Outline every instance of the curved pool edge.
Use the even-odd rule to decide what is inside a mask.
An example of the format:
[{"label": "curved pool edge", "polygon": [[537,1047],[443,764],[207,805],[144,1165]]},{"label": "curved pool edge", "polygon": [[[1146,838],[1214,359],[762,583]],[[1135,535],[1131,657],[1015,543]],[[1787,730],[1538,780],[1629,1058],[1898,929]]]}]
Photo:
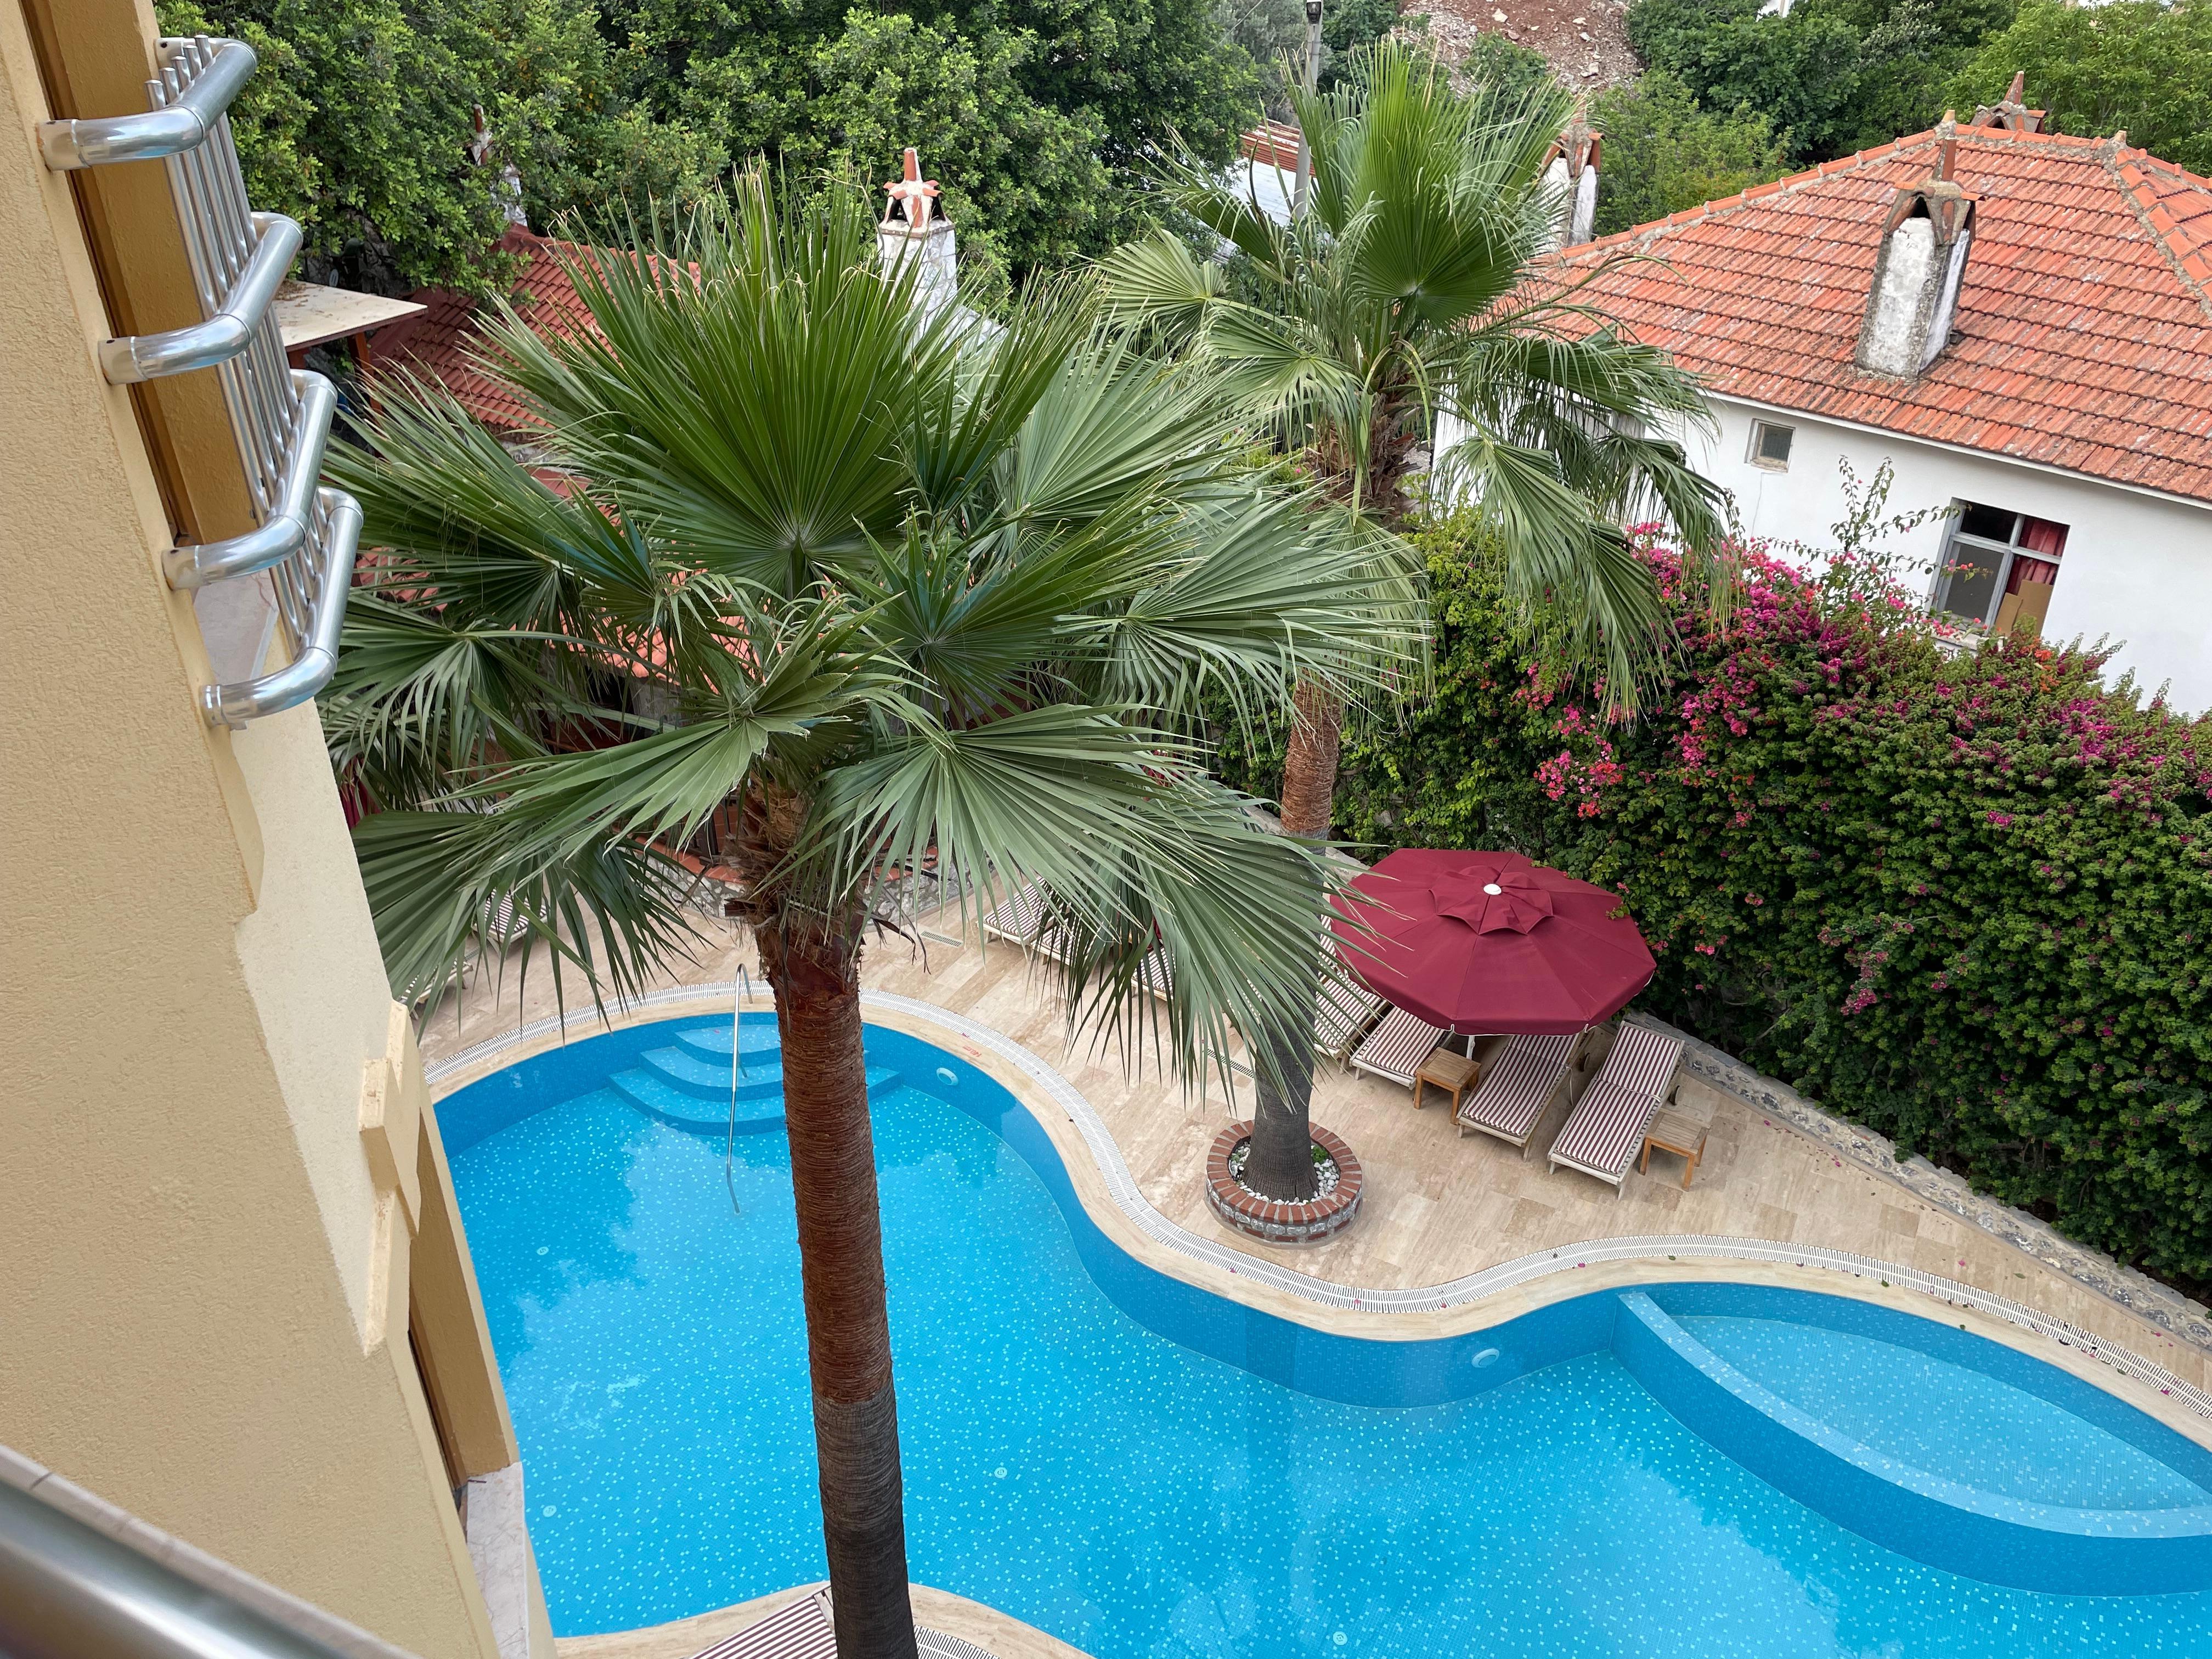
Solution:
[{"label": "curved pool edge", "polygon": [[1876,1451],[1771,1392],[1705,1345],[1644,1291],[1629,1291],[1618,1297],[1611,1351],[1654,1398],[1698,1437],[1778,1489],[1847,1529],[1914,1560],[1977,1580],[2041,1593],[2072,1595],[2150,1595],[2199,1591],[2212,1584],[2212,1504],[2141,1510],[2069,1508],[1969,1486]]},{"label": "curved pool edge", "polygon": [[[1425,1341],[1495,1329],[1529,1313],[1605,1291],[1715,1279],[1838,1295],[1881,1305],[1918,1320],[1965,1326],[1953,1316],[1966,1314],[1976,1334],[2070,1372],[2199,1443],[2212,1448],[2212,1400],[2148,1358],[2029,1306],[1920,1269],[1821,1247],[1751,1238],[1688,1235],[1612,1237],[1534,1253],[1441,1284],[1406,1289],[1346,1286],[1192,1232],[1159,1212],[1143,1194],[1105,1122],[1077,1087],[1042,1057],[994,1028],[926,1000],[864,989],[861,1006],[868,1021],[937,1045],[947,1036],[1008,1092],[1048,1146],[1074,1203],[1060,1202],[1093,1276],[1117,1304],[1115,1256],[1187,1286],[1324,1334],[1365,1340]],[[434,1100],[568,1040],[562,1020],[550,1016],[465,1049],[425,1068]],[[683,1004],[730,1001],[738,988],[732,982],[678,988],[648,994],[607,1020],[592,1018],[578,1039],[675,1017]],[[1174,1340],[1267,1374],[1271,1367],[1220,1353],[1210,1342],[1163,1329]]]}]

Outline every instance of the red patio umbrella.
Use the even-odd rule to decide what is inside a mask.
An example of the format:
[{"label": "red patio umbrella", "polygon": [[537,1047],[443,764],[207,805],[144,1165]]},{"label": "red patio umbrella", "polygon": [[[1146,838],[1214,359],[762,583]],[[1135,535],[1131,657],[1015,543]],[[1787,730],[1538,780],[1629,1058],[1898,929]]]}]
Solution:
[{"label": "red patio umbrella", "polygon": [[1618,896],[1509,852],[1401,849],[1353,880],[1332,922],[1340,958],[1352,975],[1383,999],[1435,1024],[1468,1034],[1552,1035],[1580,1032],[1613,1016],[1651,980],[1656,964]]}]

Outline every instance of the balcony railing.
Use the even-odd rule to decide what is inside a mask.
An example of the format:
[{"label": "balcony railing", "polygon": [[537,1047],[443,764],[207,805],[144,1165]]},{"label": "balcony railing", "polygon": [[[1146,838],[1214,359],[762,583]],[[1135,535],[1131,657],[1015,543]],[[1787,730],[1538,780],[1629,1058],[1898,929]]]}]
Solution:
[{"label": "balcony railing", "polygon": [[0,1445],[0,1653],[18,1659],[411,1659],[411,1656],[325,1610],[280,1590],[137,1518]]},{"label": "balcony railing", "polygon": [[100,368],[111,383],[131,384],[212,368],[219,376],[251,497],[255,529],[222,541],[178,545],[163,562],[171,586],[185,590],[268,574],[289,664],[258,678],[203,688],[202,709],[210,723],[234,727],[312,698],[332,675],[361,524],[361,509],[349,495],[317,483],[337,399],[327,378],[289,368],[270,303],[300,250],[301,228],[285,216],[252,211],[225,111],[254,70],[254,53],[240,41],[200,37],[161,41],[161,77],[148,83],[149,110],[143,114],[50,122],[40,130],[40,148],[48,167],[59,171],[157,159],[164,161],[197,287],[202,322],[160,333],[110,339],[100,349]]}]

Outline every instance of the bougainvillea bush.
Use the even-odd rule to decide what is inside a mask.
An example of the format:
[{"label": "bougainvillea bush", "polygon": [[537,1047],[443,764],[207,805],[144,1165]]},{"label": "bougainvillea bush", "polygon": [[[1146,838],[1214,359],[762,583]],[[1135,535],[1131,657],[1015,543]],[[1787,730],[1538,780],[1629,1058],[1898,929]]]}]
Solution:
[{"label": "bougainvillea bush", "polygon": [[[1601,697],[1544,671],[1545,640],[1511,625],[1493,550],[1462,520],[1425,531],[1438,632],[1435,695],[1394,724],[1349,733],[1338,810],[1342,834],[1379,845],[1508,847],[1621,891],[1661,964],[1644,1000],[1654,1011],[2084,1240],[2194,1289],[2212,1273],[2212,721],[2180,719],[2127,684],[2105,689],[2096,653],[2018,638],[1950,655],[1875,564],[1842,559],[1818,578],[1748,550],[1740,604],[1724,630],[1686,594],[1677,598],[1678,664],[1632,722],[1600,718]],[[1268,757],[1228,746],[1224,763],[1264,790]],[[1646,540],[1644,553],[1673,598],[1678,565],[1667,548]]]}]

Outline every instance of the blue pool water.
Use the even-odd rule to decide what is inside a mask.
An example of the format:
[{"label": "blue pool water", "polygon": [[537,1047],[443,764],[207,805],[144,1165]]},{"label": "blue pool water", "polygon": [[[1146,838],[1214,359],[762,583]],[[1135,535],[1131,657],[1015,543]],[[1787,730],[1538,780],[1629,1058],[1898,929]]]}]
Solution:
[{"label": "blue pool water", "polygon": [[[1409,1345],[1325,1339],[1140,1273],[1066,1205],[1065,1177],[1005,1091],[926,1043],[871,1028],[869,1039],[914,1577],[1000,1607],[1103,1659],[1320,1659],[1323,1656],[2212,1655],[2212,1595],[2063,1597],[1992,1587],[1890,1553],[1784,1496],[1682,1426],[1584,1328],[1602,1297],[1563,1304],[1527,1334]],[[456,1182],[525,1459],[532,1531],[556,1632],[574,1634],[654,1624],[823,1576],[787,1150],[773,1127],[734,1139],[738,1215],[724,1184],[723,1140],[656,1116],[614,1079],[702,1027],[693,1020],[593,1040],[491,1078],[441,1104]],[[2026,1395],[2039,1440],[2008,1480],[2083,1462],[2081,1501],[2188,1502],[2179,1472]],[[1814,1388],[1822,1362],[1789,1359],[1785,1339],[1685,1310],[1686,1325],[1778,1392]],[[1869,1432],[1893,1433],[1932,1392],[1863,1399],[1845,1389],[1817,1395]],[[1909,1431],[1914,1455],[1963,1459],[1985,1480],[1994,1436],[1953,1443],[1941,1426]],[[1991,1404],[1969,1383],[1946,1382],[1939,1414]],[[1505,1352],[1484,1370],[1469,1363],[1487,1341]]]}]

